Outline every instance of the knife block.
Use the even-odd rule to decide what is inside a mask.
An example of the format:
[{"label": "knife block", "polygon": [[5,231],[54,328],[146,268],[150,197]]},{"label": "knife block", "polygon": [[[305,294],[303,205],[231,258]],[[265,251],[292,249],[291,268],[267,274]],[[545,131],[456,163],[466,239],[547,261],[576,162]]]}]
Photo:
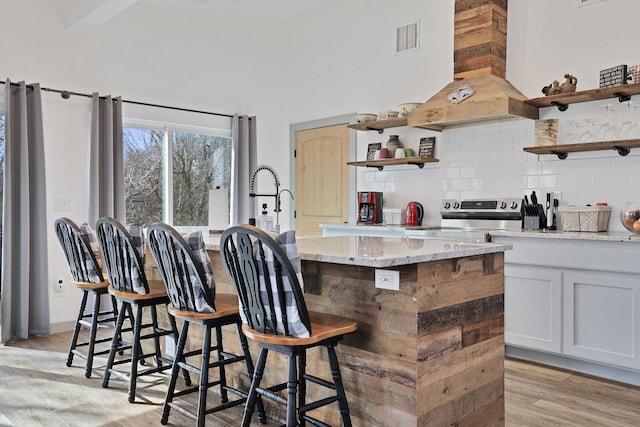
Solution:
[{"label": "knife block", "polygon": [[546,228],[546,217],[543,206],[539,204],[535,205],[529,205],[529,208],[527,212],[525,212],[523,228],[526,230],[538,230]]}]

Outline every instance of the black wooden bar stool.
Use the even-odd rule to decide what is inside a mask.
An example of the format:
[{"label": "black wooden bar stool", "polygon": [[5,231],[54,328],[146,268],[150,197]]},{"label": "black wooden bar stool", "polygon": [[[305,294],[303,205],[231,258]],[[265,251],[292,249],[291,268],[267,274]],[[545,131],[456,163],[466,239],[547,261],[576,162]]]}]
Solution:
[{"label": "black wooden bar stool", "polygon": [[[92,372],[94,357],[110,353],[108,349],[95,351],[95,345],[112,341],[112,336],[96,339],[100,325],[111,323],[114,327],[118,314],[116,300],[112,297],[112,308],[101,312],[101,296],[107,294],[109,283],[104,277],[100,264],[91,247],[92,236],[89,235],[90,230],[84,230],[77,226],[72,220],[63,217],[55,220],[55,231],[66,257],[72,278],[71,284],[82,291],[82,297],[75,322],[66,364],[68,367],[72,366],[74,355],[85,359],[85,377],[91,378]],[[80,340],[80,331],[83,326],[88,329],[89,335],[88,339],[84,341]],[[93,296],[93,309],[89,312],[85,312],[89,295]],[[86,353],[80,350],[86,347]]]},{"label": "black wooden bar stool", "polygon": [[[107,388],[112,374],[127,378],[129,382],[128,397],[129,402],[135,402],[137,379],[141,377],[162,372],[171,368],[173,360],[161,351],[160,338],[169,335],[177,342],[178,336],[175,318],[168,312],[168,317],[171,328],[167,329],[159,327],[157,312],[157,306],[167,306],[169,300],[162,280],[147,280],[144,270],[142,259],[144,252],[144,240],[141,228],[137,228],[131,233],[114,218],[103,217],[98,220],[96,226],[96,234],[110,282],[108,292],[122,304],[116,324],[115,336],[120,336],[122,329],[126,311],[133,311],[134,322],[132,343],[119,344],[117,340],[112,341],[102,386]],[[117,370],[114,366],[130,362],[130,370],[128,374]],[[153,351],[145,354],[143,341],[152,341]],[[147,365],[147,359],[153,359],[155,364],[140,371],[138,364]],[[131,349],[131,357],[116,359],[116,353],[120,354]],[[143,317],[144,309],[148,309],[149,319],[146,324]],[[190,385],[189,373],[185,369],[184,374],[185,382]]]},{"label": "black wooden bar stool", "polygon": [[[247,388],[254,369],[246,338],[241,331],[241,320],[239,314],[237,297],[232,294],[216,294],[212,266],[205,248],[201,231],[183,237],[174,229],[167,224],[157,223],[150,226],[148,232],[150,250],[157,264],[171,301],[168,310],[178,319],[184,321],[178,342],[171,378],[164,405],[161,423],[166,425],[171,408],[196,420],[198,426],[205,426],[205,415],[245,403],[247,396],[247,392],[231,385],[227,378],[226,366],[243,361],[246,366]],[[223,344],[222,326],[230,325],[236,328],[243,354],[237,355],[224,350]],[[200,376],[199,385],[179,391],[175,391],[179,368],[184,368]],[[203,329],[203,340],[201,348],[191,351],[185,349],[190,323],[201,325]],[[197,413],[188,410],[185,406],[175,402],[174,399],[198,391],[198,400]],[[217,386],[221,397],[220,403],[207,409],[207,389]],[[189,363],[187,358],[201,355],[199,367]],[[217,380],[209,380],[209,370],[216,368],[218,372]],[[258,402],[260,420],[265,423],[266,419],[261,402]],[[216,352],[216,360],[212,362],[210,358],[211,352]],[[229,401],[229,393],[235,394],[237,398]],[[215,333],[215,343],[211,341],[212,329]]]},{"label": "black wooden bar stool", "polygon": [[[328,425],[308,413],[337,401],[344,426],[351,426],[348,404],[343,386],[335,348],[344,335],[355,331],[358,325],[353,320],[325,313],[308,312],[301,287],[302,274],[293,230],[282,234],[275,240],[261,230],[251,225],[242,225],[229,228],[221,235],[220,250],[224,266],[239,295],[243,322],[242,332],[261,348],[249,394],[242,423],[245,427],[250,425],[253,409],[260,395],[287,406],[286,427],[303,425],[307,422],[317,426]],[[264,388],[260,384],[270,350],[286,355],[288,359],[288,373],[287,382]],[[318,346],[326,347],[332,381],[308,374],[306,370],[306,350]],[[306,403],[307,381],[325,387],[333,392],[331,396],[312,402]],[[279,393],[286,389],[286,398]]]}]

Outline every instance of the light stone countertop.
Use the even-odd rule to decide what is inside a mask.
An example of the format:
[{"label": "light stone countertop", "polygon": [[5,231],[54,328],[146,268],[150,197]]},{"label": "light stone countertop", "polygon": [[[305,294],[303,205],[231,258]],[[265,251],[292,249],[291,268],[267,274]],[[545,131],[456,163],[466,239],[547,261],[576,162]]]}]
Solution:
[{"label": "light stone countertop", "polygon": [[[615,231],[613,232],[569,232],[558,230],[492,230],[487,232],[493,236],[503,237],[543,238],[554,239],[602,241],[621,242],[640,243],[640,234],[634,234],[630,232]],[[421,227],[410,227],[395,225],[363,225],[341,224],[322,224],[321,227],[324,228],[337,230],[370,232],[375,234],[386,233],[399,236],[404,235],[407,230],[434,229],[440,228],[436,225],[428,225]],[[411,236],[417,238],[420,236]]]},{"label": "light stone countertop", "polygon": [[[306,237],[297,239],[297,244],[301,259],[306,260],[381,268],[447,259],[501,252],[512,249],[512,244],[453,242],[449,241],[395,237],[343,236],[334,237]],[[210,235],[205,241],[206,250],[219,250],[219,241],[220,235]]]}]

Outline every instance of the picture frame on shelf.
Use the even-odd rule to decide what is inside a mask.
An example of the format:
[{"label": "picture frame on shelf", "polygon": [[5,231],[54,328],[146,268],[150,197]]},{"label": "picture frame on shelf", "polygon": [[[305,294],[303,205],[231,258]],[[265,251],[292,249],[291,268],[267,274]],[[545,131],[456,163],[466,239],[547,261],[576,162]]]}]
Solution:
[{"label": "picture frame on shelf", "polygon": [[433,137],[424,137],[420,139],[419,149],[418,154],[421,157],[429,157],[433,158],[434,156],[436,137],[432,136]]},{"label": "picture frame on shelf", "polygon": [[376,151],[381,149],[383,143],[379,142],[378,143],[374,143],[368,144],[367,154],[366,159],[367,161],[371,161],[375,159],[375,153]]}]

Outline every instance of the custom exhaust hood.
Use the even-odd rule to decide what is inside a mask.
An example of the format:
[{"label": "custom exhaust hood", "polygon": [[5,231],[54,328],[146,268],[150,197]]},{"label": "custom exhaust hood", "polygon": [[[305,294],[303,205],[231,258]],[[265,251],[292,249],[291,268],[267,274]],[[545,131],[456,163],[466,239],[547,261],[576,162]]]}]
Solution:
[{"label": "custom exhaust hood", "polygon": [[455,0],[454,30],[454,81],[446,86],[423,104],[409,113],[407,120],[409,126],[438,130],[450,127],[481,123],[496,120],[507,120],[520,118],[539,119],[538,109],[523,102],[528,99],[517,89],[506,80],[507,10],[507,0]]}]

